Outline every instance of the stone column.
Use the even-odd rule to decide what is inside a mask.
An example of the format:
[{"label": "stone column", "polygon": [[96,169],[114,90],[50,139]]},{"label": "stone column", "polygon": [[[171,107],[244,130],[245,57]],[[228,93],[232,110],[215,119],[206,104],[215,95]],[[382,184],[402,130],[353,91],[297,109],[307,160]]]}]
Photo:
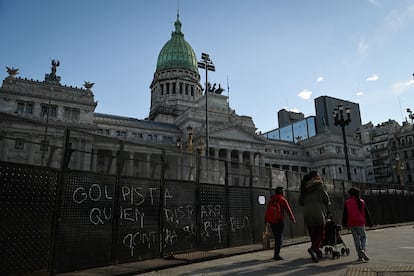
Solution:
[{"label": "stone column", "polygon": [[96,151],[92,148],[91,147],[91,152],[90,165],[90,169],[92,172],[96,172],[97,155],[97,151]]},{"label": "stone column", "polygon": [[226,152],[226,160],[227,162],[231,162],[231,155],[232,151],[229,149],[227,149]]},{"label": "stone column", "polygon": [[255,163],[254,152],[249,152],[249,157],[250,161],[249,159],[250,165],[255,166],[256,164]]}]

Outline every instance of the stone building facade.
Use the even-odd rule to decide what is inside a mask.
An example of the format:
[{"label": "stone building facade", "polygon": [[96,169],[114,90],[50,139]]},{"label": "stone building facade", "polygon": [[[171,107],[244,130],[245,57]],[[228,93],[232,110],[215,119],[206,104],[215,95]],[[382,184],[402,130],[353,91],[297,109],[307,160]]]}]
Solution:
[{"label": "stone building facade", "polygon": [[[250,116],[240,115],[230,108],[227,96],[223,95],[221,90],[211,86],[207,95],[200,82],[200,76],[195,53],[181,31],[181,23],[177,15],[171,39],[163,46],[158,57],[156,70],[150,86],[151,100],[148,119],[137,119],[116,115],[95,113],[97,102],[93,93],[93,84],[86,81],[83,88],[62,85],[57,74],[59,62],[53,60],[50,74],[46,74],[44,81],[33,80],[17,77],[18,69],[9,68],[9,76],[4,79],[0,91],[0,160],[5,161],[54,167],[59,168],[61,164],[65,134],[65,129],[71,129],[70,144],[73,154],[69,164],[72,169],[97,171],[115,173],[114,157],[121,148],[127,160],[132,160],[125,168],[125,173],[132,172],[134,167],[139,169],[139,160],[151,161],[157,150],[162,149],[172,154],[178,154],[182,151],[193,153],[198,152],[211,158],[230,162],[269,167],[291,171],[306,172],[310,170],[319,170],[326,178],[347,179],[342,137],[326,129],[323,133],[297,143],[268,140],[256,132],[255,124]],[[362,150],[361,141],[349,135],[348,144],[353,181],[367,182],[366,163],[370,156]],[[208,150],[204,150],[208,141]],[[208,125],[208,140],[206,129]]]}]

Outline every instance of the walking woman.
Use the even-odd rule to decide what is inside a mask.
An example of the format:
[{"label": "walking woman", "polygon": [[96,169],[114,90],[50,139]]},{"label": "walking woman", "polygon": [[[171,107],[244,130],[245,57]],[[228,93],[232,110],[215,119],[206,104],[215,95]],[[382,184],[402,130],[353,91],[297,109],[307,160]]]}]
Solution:
[{"label": "walking woman", "polygon": [[352,233],[355,245],[356,251],[358,254],[358,261],[367,261],[370,259],[366,253],[366,248],[367,240],[365,226],[366,225],[372,226],[371,216],[365,202],[361,197],[359,188],[353,187],[348,191],[349,197],[345,202],[342,225],[346,228],[350,229]]},{"label": "walking woman", "polygon": [[321,177],[317,171],[311,171],[303,177],[301,184],[301,192],[299,202],[304,208],[304,219],[311,241],[311,248],[308,249],[308,252],[311,256],[313,262],[318,262],[322,257],[322,252],[320,248],[324,238],[325,226],[327,218],[328,208],[330,204],[330,199],[328,193],[327,193]]}]

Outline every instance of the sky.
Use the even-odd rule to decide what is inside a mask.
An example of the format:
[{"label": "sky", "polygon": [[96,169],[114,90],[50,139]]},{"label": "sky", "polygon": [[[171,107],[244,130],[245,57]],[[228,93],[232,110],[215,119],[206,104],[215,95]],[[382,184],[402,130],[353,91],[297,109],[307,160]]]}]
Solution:
[{"label": "sky", "polygon": [[[315,115],[314,99],[320,96],[331,96],[360,104],[362,124],[371,122],[375,125],[393,119],[401,124],[408,117],[407,108],[414,110],[414,0],[160,0],[0,0],[0,80],[8,76],[5,66],[19,69],[19,77],[43,81],[45,74],[50,73],[52,59],[60,61],[57,71],[63,85],[82,87],[85,81],[96,83],[92,89],[98,104],[96,112],[142,119],[148,118],[150,106],[150,87],[160,50],[171,37],[178,10],[185,40],[191,45],[200,60],[202,52],[208,53],[216,68],[216,72],[209,72],[209,82],[221,84],[229,98],[230,107],[240,115],[251,116],[258,131],[265,132],[278,128],[277,112],[282,109],[301,112],[306,116]],[[203,86],[205,73],[200,71]]]}]

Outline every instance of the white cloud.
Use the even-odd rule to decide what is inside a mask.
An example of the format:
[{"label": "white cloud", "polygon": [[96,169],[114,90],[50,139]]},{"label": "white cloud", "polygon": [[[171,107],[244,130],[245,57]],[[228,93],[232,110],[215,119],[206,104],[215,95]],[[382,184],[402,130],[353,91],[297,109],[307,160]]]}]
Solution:
[{"label": "white cloud", "polygon": [[312,95],[312,91],[308,90],[309,89],[304,89],[304,90],[298,93],[298,96],[303,99],[306,100],[310,99],[311,95]]},{"label": "white cloud", "polygon": [[363,91],[360,91],[356,93],[356,96],[360,96],[364,95]]},{"label": "white cloud", "polygon": [[374,5],[378,5],[379,4],[377,0],[368,0],[369,3]]},{"label": "white cloud", "polygon": [[395,94],[399,95],[404,93],[411,88],[414,88],[414,80],[411,80],[407,81],[401,81],[397,82],[392,85],[392,90],[393,94]]},{"label": "white cloud", "polygon": [[366,55],[367,52],[369,47],[367,42],[364,40],[360,40],[358,44],[358,48],[357,49],[358,55],[362,57]]},{"label": "white cloud", "polygon": [[316,82],[318,83],[323,81],[325,79],[323,78],[325,77],[321,76],[317,78]]},{"label": "white cloud", "polygon": [[378,75],[375,74],[371,76],[366,79],[366,81],[375,81],[379,79]]}]

